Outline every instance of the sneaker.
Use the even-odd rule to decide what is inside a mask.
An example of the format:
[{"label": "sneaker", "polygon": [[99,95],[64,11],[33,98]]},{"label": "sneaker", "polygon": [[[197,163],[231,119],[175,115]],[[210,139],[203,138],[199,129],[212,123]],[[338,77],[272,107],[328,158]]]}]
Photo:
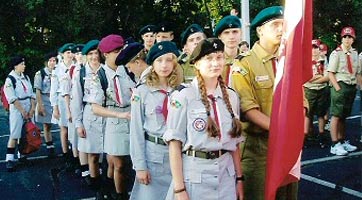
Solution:
[{"label": "sneaker", "polygon": [[349,141],[345,141],[342,145],[344,149],[345,150],[349,152],[355,151],[357,148],[357,147],[350,144]]},{"label": "sneaker", "polygon": [[329,131],[330,131],[330,121],[327,121],[329,122],[325,124],[324,130]]},{"label": "sneaker", "polygon": [[340,142],[339,142],[333,146],[331,146],[330,153],[339,156],[347,155],[348,153],[344,148]]},{"label": "sneaker", "polygon": [[15,170],[15,162],[11,160],[8,160],[6,163],[6,168],[8,172],[14,172]]},{"label": "sneaker", "polygon": [[48,156],[48,158],[55,158],[56,157],[55,148],[47,148]]}]

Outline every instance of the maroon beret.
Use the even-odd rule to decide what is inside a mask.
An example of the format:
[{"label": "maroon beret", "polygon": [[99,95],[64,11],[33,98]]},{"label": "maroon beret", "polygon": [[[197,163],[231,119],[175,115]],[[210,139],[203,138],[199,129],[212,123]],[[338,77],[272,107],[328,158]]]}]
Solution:
[{"label": "maroon beret", "polygon": [[119,35],[112,34],[102,38],[102,40],[100,42],[98,47],[101,52],[104,53],[108,53],[116,49],[121,48],[124,46],[124,39]]}]

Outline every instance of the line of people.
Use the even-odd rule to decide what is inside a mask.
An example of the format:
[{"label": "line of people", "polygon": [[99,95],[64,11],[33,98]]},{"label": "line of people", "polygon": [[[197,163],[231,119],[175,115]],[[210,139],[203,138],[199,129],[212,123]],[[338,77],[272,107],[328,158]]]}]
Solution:
[{"label": "line of people", "polygon": [[[241,22],[238,17],[230,15],[221,19],[214,29],[213,38],[207,38],[201,25],[191,24],[181,35],[182,53],[173,42],[173,30],[166,24],[144,26],[139,32],[144,44],[112,34],[99,40],[95,39],[83,44],[66,43],[55,53],[45,55],[45,68],[36,73],[34,80],[35,96],[30,82],[25,74],[25,58],[20,56],[14,57],[10,65],[13,71],[9,74],[17,78],[16,87],[10,78],[6,79],[6,95],[10,103],[10,135],[6,158],[8,171],[13,171],[15,167],[14,157],[16,142],[20,135],[23,118],[31,118],[36,112],[36,121],[44,124],[44,134],[49,157],[55,157],[54,145],[50,132],[51,124],[56,123],[60,126],[61,145],[67,169],[77,170],[86,182],[95,192],[97,199],[218,199],[264,199],[264,187],[267,149],[274,80],[279,46],[281,41],[283,20],[283,9],[280,5],[262,9],[253,20],[251,26],[256,31],[259,39],[249,52],[241,49]],[[351,100],[356,82],[357,74],[361,75],[361,68],[355,51],[351,52],[353,58],[351,74],[342,76],[349,62],[341,52],[349,51],[355,37],[353,28],[346,34],[345,28],[342,32],[342,46],[331,54],[329,68],[329,78],[335,90],[349,90],[348,102],[339,103],[342,95],[332,94],[332,121],[332,149],[347,144],[343,130],[345,117],[349,115]],[[326,112],[319,112],[320,103],[311,103],[315,84],[325,84],[328,80],[315,62],[315,76],[309,88],[306,84],[306,96],[309,101],[309,120],[316,114],[324,119]],[[297,182],[279,188],[276,199],[297,199]],[[105,180],[101,178],[101,164],[103,153],[107,156],[107,169]],[[348,46],[344,40],[352,40]],[[317,52],[312,51],[316,61]],[[132,168],[136,172],[133,178]],[[347,86],[339,81],[347,82]]]}]

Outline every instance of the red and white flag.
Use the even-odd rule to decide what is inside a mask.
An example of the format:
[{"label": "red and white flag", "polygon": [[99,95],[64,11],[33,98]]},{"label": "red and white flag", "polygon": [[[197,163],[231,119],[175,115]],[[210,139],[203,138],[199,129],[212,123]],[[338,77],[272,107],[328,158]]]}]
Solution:
[{"label": "red and white flag", "polygon": [[312,77],[312,70],[311,65],[312,55],[311,51],[312,29],[312,0],[285,0],[285,6],[283,32],[282,40],[279,51],[280,53],[275,82],[269,139],[268,148],[265,190],[265,200],[274,200],[278,188],[289,183],[298,181],[300,178],[300,159],[304,136],[304,119],[303,94],[303,84]]}]

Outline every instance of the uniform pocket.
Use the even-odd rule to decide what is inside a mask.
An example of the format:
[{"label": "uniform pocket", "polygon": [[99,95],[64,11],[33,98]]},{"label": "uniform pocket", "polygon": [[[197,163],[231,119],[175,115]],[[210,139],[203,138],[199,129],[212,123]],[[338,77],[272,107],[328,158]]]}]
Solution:
[{"label": "uniform pocket", "polygon": [[273,85],[272,81],[269,79],[270,80],[260,81],[256,81],[255,87],[257,88],[255,89],[267,89],[272,87]]}]

